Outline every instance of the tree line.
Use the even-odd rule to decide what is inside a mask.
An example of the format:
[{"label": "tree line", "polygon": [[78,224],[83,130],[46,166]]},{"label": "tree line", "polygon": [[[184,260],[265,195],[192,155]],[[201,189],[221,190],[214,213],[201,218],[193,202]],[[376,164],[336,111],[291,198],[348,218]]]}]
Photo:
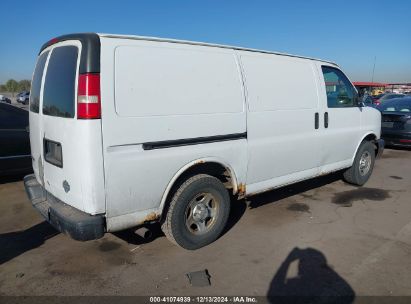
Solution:
[{"label": "tree line", "polygon": [[12,93],[13,98],[15,94],[15,93],[23,91],[29,91],[31,87],[31,81],[29,80],[23,80],[17,81],[13,79],[9,79],[5,84],[1,84],[0,87],[0,92],[8,92]]}]

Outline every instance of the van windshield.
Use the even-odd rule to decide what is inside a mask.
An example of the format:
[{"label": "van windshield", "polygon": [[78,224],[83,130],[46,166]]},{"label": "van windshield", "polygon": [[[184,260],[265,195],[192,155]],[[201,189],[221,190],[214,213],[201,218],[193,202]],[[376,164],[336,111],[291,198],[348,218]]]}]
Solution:
[{"label": "van windshield", "polygon": [[75,46],[64,46],[62,47],[56,47],[51,54],[48,65],[44,84],[43,103],[43,114],[53,116],[73,118],[75,114],[75,95],[76,75],[78,52],[78,48]]}]

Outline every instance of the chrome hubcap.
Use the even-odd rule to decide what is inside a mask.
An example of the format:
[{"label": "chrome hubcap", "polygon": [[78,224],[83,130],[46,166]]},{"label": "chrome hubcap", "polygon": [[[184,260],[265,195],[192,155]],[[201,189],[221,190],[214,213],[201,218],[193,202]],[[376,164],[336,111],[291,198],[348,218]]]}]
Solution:
[{"label": "chrome hubcap", "polygon": [[371,160],[372,162],[371,154],[367,151],[365,151],[361,156],[359,163],[359,171],[361,176],[362,176],[366,175],[369,171],[371,167]]},{"label": "chrome hubcap", "polygon": [[215,223],[218,212],[218,208],[220,203],[213,194],[209,193],[200,193],[193,198],[188,205],[185,214],[185,220],[186,226],[191,233],[197,235],[207,233]]}]

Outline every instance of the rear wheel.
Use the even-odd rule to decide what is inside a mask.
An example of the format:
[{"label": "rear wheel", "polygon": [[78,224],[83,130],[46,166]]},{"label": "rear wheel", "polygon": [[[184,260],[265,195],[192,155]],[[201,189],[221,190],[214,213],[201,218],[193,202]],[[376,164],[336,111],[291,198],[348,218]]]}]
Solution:
[{"label": "rear wheel", "polygon": [[216,240],[222,232],[227,222],[230,209],[230,200],[227,189],[223,185],[220,180],[212,176],[204,174],[200,174],[190,178],[179,187],[173,196],[165,219],[162,225],[162,229],[168,239],[174,243],[186,249],[193,250],[209,244]]},{"label": "rear wheel", "polygon": [[365,184],[368,180],[372,173],[375,161],[375,148],[373,144],[369,141],[365,141],[361,143],[361,144],[358,150],[352,166],[344,172],[344,180],[349,183],[361,186]]}]

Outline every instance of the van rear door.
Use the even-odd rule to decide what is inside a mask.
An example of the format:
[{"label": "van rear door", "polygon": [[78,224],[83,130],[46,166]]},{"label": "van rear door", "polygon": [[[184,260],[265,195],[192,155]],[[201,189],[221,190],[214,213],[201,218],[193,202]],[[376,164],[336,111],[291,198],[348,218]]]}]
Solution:
[{"label": "van rear door", "polygon": [[84,79],[83,75],[78,75],[82,49],[82,43],[77,40],[68,40],[55,43],[45,49],[39,57],[33,78],[33,86],[30,107],[30,136],[34,171],[37,179],[48,192],[64,202],[80,210],[91,214],[104,213],[105,209],[101,138],[101,119],[78,119],[77,100],[81,97],[83,101],[86,96],[78,96],[79,85],[79,79]]},{"label": "van rear door", "polygon": [[36,66],[33,74],[30,98],[30,112],[29,116],[30,136],[30,140],[33,170],[37,180],[43,185],[44,183],[43,176],[44,178],[41,152],[42,154],[40,135],[40,118],[41,114],[39,110],[41,92],[42,80],[44,75],[45,65],[47,61],[49,53],[49,50],[47,50],[42,52],[38,58]]}]

